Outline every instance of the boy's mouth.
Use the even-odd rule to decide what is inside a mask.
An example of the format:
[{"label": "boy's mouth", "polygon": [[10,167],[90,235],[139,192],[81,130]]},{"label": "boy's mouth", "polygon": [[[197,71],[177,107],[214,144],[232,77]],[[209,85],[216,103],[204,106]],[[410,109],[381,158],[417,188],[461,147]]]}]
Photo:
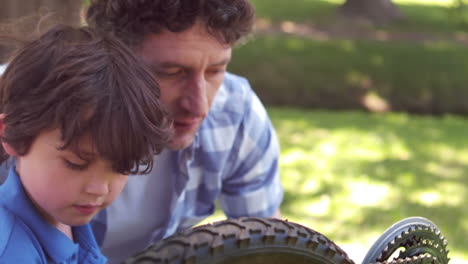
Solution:
[{"label": "boy's mouth", "polygon": [[96,205],[88,204],[84,205],[74,205],[73,207],[80,213],[84,215],[90,215],[96,212],[100,206]]}]

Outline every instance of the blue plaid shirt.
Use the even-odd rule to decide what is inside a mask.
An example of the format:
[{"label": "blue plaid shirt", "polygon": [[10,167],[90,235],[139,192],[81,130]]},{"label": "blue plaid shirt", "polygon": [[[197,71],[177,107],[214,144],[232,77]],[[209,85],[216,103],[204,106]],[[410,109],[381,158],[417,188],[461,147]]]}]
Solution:
[{"label": "blue plaid shirt", "polygon": [[[178,231],[191,227],[213,213],[215,209],[215,200],[218,200],[221,207],[228,218],[248,216],[270,217],[279,209],[283,196],[283,190],[278,172],[279,147],[276,135],[264,107],[252,90],[246,79],[227,73],[224,82],[216,95],[209,113],[197,133],[191,146],[183,150],[170,152],[171,174],[171,183],[170,212],[154,212],[167,218],[164,225],[153,232],[151,240],[154,242],[171,235]],[[102,244],[106,232],[107,220],[106,212],[102,211],[93,221],[92,225],[98,242]],[[147,203],[150,207],[150,201],[135,201],[126,204]]]}]

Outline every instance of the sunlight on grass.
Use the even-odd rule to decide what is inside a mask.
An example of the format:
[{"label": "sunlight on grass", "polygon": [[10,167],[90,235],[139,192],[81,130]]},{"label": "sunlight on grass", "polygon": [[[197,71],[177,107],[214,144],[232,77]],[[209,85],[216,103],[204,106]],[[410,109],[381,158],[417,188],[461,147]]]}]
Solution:
[{"label": "sunlight on grass", "polygon": [[311,157],[307,155],[308,153],[303,151],[300,149],[293,149],[283,154],[281,158],[283,166],[292,165],[294,166],[297,162],[302,161],[306,159],[310,159]]},{"label": "sunlight on grass", "polygon": [[342,49],[343,50],[350,53],[356,51],[356,46],[355,46],[353,41],[349,40],[341,40],[339,43],[339,45]]},{"label": "sunlight on grass", "polygon": [[[286,195],[282,210],[284,217],[317,230],[347,248],[369,248],[372,242],[393,223],[407,217],[417,215],[426,217],[437,223],[448,240],[453,261],[468,261],[468,256],[464,255],[468,245],[463,234],[468,231],[465,221],[468,213],[468,207],[464,202],[467,197],[467,182],[466,171],[468,167],[467,150],[460,142],[464,131],[468,130],[468,123],[461,119],[448,116],[444,118],[416,117],[403,114],[384,114],[380,115],[350,112],[305,111],[271,108],[270,112],[281,142],[282,150],[280,165]],[[356,258],[364,257],[362,252],[353,252]]]},{"label": "sunlight on grass", "polygon": [[288,39],[286,45],[287,43],[288,48],[293,51],[303,51],[305,48],[306,43],[305,42],[298,39]]},{"label": "sunlight on grass", "polygon": [[309,205],[305,205],[304,208],[306,211],[311,213],[311,216],[324,216],[328,214],[329,212],[330,205],[331,201],[330,197],[327,195],[322,195],[315,201]]},{"label": "sunlight on grass", "polygon": [[[317,230],[340,244],[356,251],[368,249],[373,241],[390,225],[403,218],[416,215],[427,217],[438,225],[448,240],[452,263],[468,263],[468,204],[468,146],[466,136],[468,125],[466,117],[447,116],[433,117],[392,113],[379,115],[359,112],[305,111],[296,109],[270,108],[270,113],[281,143],[280,169],[285,189],[285,196],[282,211],[284,217]],[[319,98],[321,104],[328,100],[333,102],[332,107],[348,96],[353,88],[364,90],[374,102],[385,99],[391,109],[399,101],[412,102],[415,107],[426,102],[437,102],[436,97],[447,103],[447,109],[465,109],[467,56],[467,46],[441,41],[431,41],[422,45],[413,43],[358,40],[321,39],[317,41],[293,36],[262,35],[256,37],[254,41],[238,49],[229,70],[248,77],[261,98],[268,98],[271,102],[307,106],[316,104],[303,98]],[[461,32],[466,32],[467,26],[460,22],[452,8],[454,0],[392,0],[408,18],[396,24],[374,28],[377,33],[400,33],[449,38]],[[253,0],[259,17],[290,29],[294,23],[327,28],[336,26],[336,10],[346,0]],[[343,95],[335,100],[327,98],[328,92]],[[280,94],[277,99],[271,94]]]},{"label": "sunlight on grass", "polygon": [[[411,116],[404,114],[372,114],[357,112],[336,112],[299,110],[283,108],[269,108],[269,112],[278,134],[282,149],[280,167],[285,193],[282,209],[283,218],[309,227],[323,234],[344,248],[354,261],[358,264],[375,240],[390,226],[401,219],[412,216],[423,216],[437,224],[448,241],[452,263],[468,263],[468,242],[465,237],[468,232],[468,206],[465,202],[468,198],[468,178],[466,174],[468,167],[468,150],[463,143],[464,131],[468,131],[468,123],[465,119],[449,116],[440,118]],[[225,219],[224,215],[218,210],[215,215],[202,222],[202,224]]]},{"label": "sunlight on grass", "polygon": [[353,205],[366,207],[371,206],[379,206],[385,203],[389,198],[390,191],[390,186],[383,184],[375,184],[368,182],[358,181],[356,182],[350,181],[347,185],[349,202]]},{"label": "sunlight on grass", "polygon": [[465,191],[465,186],[461,186],[457,184],[449,183],[442,183],[437,186],[437,190],[430,189],[426,190],[416,191],[411,199],[411,201],[425,205],[429,207],[440,206],[461,207],[465,201],[464,201],[462,197],[454,194]]},{"label": "sunlight on grass", "polygon": [[434,191],[431,191],[427,192],[422,192],[417,198],[417,200],[421,203],[426,205],[431,206],[435,205],[440,199],[441,197],[440,193]]},{"label": "sunlight on grass", "polygon": [[[454,1],[455,0],[393,0],[394,3],[401,4],[415,4],[426,5],[445,6],[449,6],[453,5]],[[341,4],[345,2],[344,0],[323,0],[326,2],[337,4]],[[309,0],[312,1],[316,1],[314,0]]]},{"label": "sunlight on grass", "polygon": [[436,142],[432,143],[428,143],[427,146],[428,151],[439,154],[439,158],[447,162],[450,161],[454,161],[464,163],[468,163],[468,148],[467,148],[460,150],[454,150],[453,147],[443,142]]},{"label": "sunlight on grass", "polygon": [[425,170],[429,173],[437,175],[442,178],[447,179],[463,179],[463,177],[466,177],[466,168],[465,168],[461,166],[451,166],[442,164],[435,162],[427,162],[429,163],[425,166]]},{"label": "sunlight on grass", "polygon": [[393,0],[394,3],[401,4],[416,4],[425,5],[444,6],[452,6],[455,1],[453,0]]}]

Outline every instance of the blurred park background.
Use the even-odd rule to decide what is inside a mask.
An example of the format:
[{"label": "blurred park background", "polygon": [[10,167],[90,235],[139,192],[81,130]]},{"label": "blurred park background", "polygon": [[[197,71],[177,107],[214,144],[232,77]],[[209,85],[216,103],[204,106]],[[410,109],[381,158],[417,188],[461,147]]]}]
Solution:
[{"label": "blurred park background", "polygon": [[[281,146],[281,175],[286,192],[281,212],[285,218],[317,230],[343,247],[358,264],[376,238],[395,222],[410,216],[423,216],[437,224],[447,239],[452,263],[468,263],[468,141],[465,135],[468,130],[468,1],[456,0],[251,0],[256,7],[257,21],[255,34],[245,43],[235,48],[229,71],[247,77],[259,96],[266,105],[278,134]],[[86,1],[72,0],[0,0],[0,21],[37,12],[55,12],[62,15],[61,21],[78,24],[82,22],[80,10],[86,7]],[[203,223],[224,219],[220,211]],[[0,55],[6,58],[7,49],[2,49]]]}]

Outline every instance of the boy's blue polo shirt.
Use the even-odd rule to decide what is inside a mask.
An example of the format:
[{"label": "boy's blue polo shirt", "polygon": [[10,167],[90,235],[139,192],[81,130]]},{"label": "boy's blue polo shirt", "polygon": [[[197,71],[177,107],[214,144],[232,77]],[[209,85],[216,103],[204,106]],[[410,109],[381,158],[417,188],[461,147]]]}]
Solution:
[{"label": "boy's blue polo shirt", "polygon": [[84,263],[89,264],[102,263],[106,263],[107,259],[101,254],[88,223],[82,226],[73,227],[73,232],[76,243],[71,240],[63,233],[48,223],[39,213],[26,194],[23,186],[13,166],[10,170],[6,181],[0,187],[0,263],[70,263]]}]

